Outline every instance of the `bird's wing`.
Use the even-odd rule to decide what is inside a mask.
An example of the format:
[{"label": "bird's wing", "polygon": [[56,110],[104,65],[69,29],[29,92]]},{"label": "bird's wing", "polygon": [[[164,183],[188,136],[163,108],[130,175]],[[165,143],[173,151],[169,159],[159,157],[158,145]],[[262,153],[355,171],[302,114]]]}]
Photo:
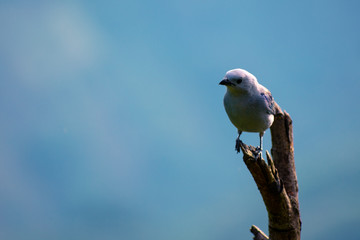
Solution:
[{"label": "bird's wing", "polygon": [[271,114],[275,114],[274,100],[272,96],[270,91],[266,90],[266,91],[261,92],[261,95],[264,99],[266,103],[267,109],[268,107],[268,113]]}]

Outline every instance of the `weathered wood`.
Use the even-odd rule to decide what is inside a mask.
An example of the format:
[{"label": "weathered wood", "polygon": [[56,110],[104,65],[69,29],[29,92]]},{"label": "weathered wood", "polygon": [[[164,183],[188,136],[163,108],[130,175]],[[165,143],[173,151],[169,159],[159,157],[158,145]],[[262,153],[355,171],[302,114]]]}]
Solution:
[{"label": "weathered wood", "polygon": [[301,222],[300,217],[298,197],[298,187],[294,159],[292,121],[288,113],[282,111],[280,107],[276,103],[276,113],[274,122],[271,128],[272,142],[272,148],[271,150],[273,159],[266,150],[267,160],[267,164],[260,154],[257,156],[255,147],[246,145],[242,141],[240,145],[243,153],[243,159],[247,167],[252,175],[264,201],[268,213],[269,225],[269,238],[262,238],[267,236],[261,232],[261,230],[254,226],[250,229],[254,234],[254,239],[289,240],[300,240]]},{"label": "weathered wood", "polygon": [[252,226],[250,230],[254,235],[254,238],[252,239],[257,240],[267,240],[269,239],[267,235],[260,230],[257,226],[253,225]]},{"label": "weathered wood", "polygon": [[[273,124],[270,129],[272,138],[272,147],[271,151],[274,161],[275,166],[278,171],[281,180],[283,181],[286,192],[290,200],[292,209],[291,214],[291,226],[293,233],[296,237],[290,239],[300,239],[301,225],[300,212],[299,208],[298,193],[298,185],[295,165],[294,152],[293,133],[293,129],[292,120],[289,114],[285,111],[282,112],[279,106],[276,104],[277,113],[275,116],[275,120]],[[276,231],[271,230],[270,235],[278,235]],[[271,225],[269,225],[269,232],[271,228]]]},{"label": "weathered wood", "polygon": [[297,178],[295,168],[293,138],[292,121],[288,113],[284,112],[275,115],[275,120],[270,129],[272,138],[272,146],[271,153],[274,159],[275,167],[278,169],[280,177],[284,182],[285,188],[288,194],[295,198],[298,198],[298,189]]}]

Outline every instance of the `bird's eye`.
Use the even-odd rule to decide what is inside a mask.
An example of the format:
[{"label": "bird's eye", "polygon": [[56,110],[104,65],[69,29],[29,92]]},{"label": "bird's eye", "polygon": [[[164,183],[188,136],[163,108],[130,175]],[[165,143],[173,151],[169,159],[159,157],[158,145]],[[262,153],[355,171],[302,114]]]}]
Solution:
[{"label": "bird's eye", "polygon": [[242,81],[242,79],[239,79],[235,81],[238,83],[236,84],[240,84]]}]

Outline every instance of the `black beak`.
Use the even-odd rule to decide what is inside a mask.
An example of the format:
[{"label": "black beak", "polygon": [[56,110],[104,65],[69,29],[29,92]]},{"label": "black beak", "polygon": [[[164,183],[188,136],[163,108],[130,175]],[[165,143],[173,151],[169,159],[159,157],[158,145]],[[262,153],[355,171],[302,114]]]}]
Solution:
[{"label": "black beak", "polygon": [[234,84],[226,78],[225,78],[218,84],[221,85],[230,86]]}]

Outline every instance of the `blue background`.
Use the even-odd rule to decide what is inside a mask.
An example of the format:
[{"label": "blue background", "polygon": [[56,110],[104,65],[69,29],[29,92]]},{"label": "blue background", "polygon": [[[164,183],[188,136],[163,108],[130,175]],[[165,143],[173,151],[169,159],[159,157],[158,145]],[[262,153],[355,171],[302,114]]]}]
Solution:
[{"label": "blue background", "polygon": [[[272,93],[279,105],[289,113],[294,121],[295,155],[300,191],[300,205],[303,224],[302,237],[309,240],[358,239],[352,230],[360,225],[360,190],[359,103],[360,56],[359,1],[254,1],[186,0],[164,1],[127,0],[117,1],[1,1],[0,9],[0,239],[74,239],[175,240],[192,239],[203,240],[251,239],[250,226],[255,224],[267,232],[267,214],[259,193],[241,158],[234,150],[236,131],[226,116],[222,103],[225,88],[218,85],[227,70],[240,67],[253,73]],[[241,137],[247,144],[258,145],[258,134],[245,132]],[[270,134],[268,130],[265,135],[265,149],[271,149]]]}]

